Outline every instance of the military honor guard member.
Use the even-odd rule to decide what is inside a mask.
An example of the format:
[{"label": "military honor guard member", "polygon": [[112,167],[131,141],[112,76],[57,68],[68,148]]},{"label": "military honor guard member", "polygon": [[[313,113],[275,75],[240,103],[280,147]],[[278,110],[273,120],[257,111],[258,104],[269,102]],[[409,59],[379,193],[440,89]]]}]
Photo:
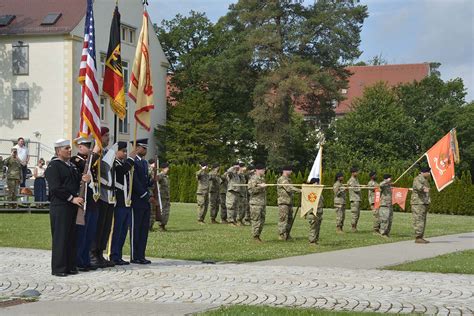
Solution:
[{"label": "military honor guard member", "polygon": [[152,179],[150,179],[148,171],[148,163],[145,158],[148,146],[148,139],[137,139],[136,143],[137,147],[137,155],[134,162],[134,167],[132,187],[132,208],[131,239],[131,263],[138,264],[149,264],[152,262],[145,258],[146,247],[148,238],[151,206],[150,207],[151,194],[150,190],[153,186]]},{"label": "military honor guard member", "polygon": [[278,228],[279,240],[288,240],[292,238],[289,235],[291,225],[293,218],[293,197],[295,192],[301,192],[301,190],[291,185],[292,183],[290,177],[293,169],[289,166],[282,167],[282,175],[278,178],[277,183],[281,186],[277,186],[279,217]]},{"label": "military honor guard member", "polygon": [[413,184],[413,190],[411,198],[411,206],[413,218],[413,225],[415,233],[415,243],[425,244],[430,242],[424,239],[424,235],[427,217],[427,214],[429,210],[429,206],[431,202],[430,197],[430,188],[429,179],[431,175],[429,166],[424,168],[422,168],[420,174],[414,179]]},{"label": "military honor guard member", "polygon": [[161,214],[161,219],[160,223],[159,230],[163,232],[167,231],[166,226],[168,222],[170,214],[170,206],[171,208],[170,199],[170,186],[169,179],[168,175],[170,166],[168,162],[164,162],[159,165],[161,172],[157,176],[157,180],[159,187],[161,199],[161,207],[162,205]]},{"label": "military honor guard member", "polygon": [[218,216],[219,206],[220,184],[220,177],[219,173],[220,165],[218,164],[213,164],[212,169],[209,173],[209,202],[211,222],[213,224],[219,224],[216,220],[217,214]]},{"label": "military honor guard member", "polygon": [[[50,212],[50,216],[52,239],[52,259],[51,263],[53,276],[65,277],[69,274],[77,274],[76,261],[76,222],[77,210],[79,206],[83,206],[84,202],[83,198],[78,197],[81,178],[81,176],[75,165],[70,162],[71,154],[71,145],[69,140],[60,139],[54,145],[56,155],[52,159],[47,168],[45,174],[49,187]],[[83,175],[81,179],[87,183],[90,179],[90,175]]]},{"label": "military honor guard member", "polygon": [[[91,138],[86,138],[80,137],[73,140],[77,147],[78,152],[76,156],[72,157],[71,161],[76,167],[80,174],[91,174],[92,180],[87,186],[85,197],[84,209],[85,209],[85,225],[77,225],[77,268],[81,271],[97,270],[96,269],[102,266],[92,259],[91,248],[96,236],[97,222],[99,214],[98,205],[96,198],[99,194],[98,190],[97,163],[98,159],[100,159],[98,152],[99,148],[95,147],[93,152],[91,147],[92,143]],[[85,170],[88,159],[92,154],[88,170]]]},{"label": "military honor guard member", "polygon": [[107,248],[110,234],[112,227],[112,222],[116,200],[115,196],[114,179],[111,174],[114,174],[113,165],[115,154],[115,150],[108,155],[108,159],[104,159],[107,155],[108,151],[106,148],[109,144],[110,137],[109,134],[109,129],[106,127],[101,127],[101,140],[103,149],[102,154],[102,160],[100,164],[101,171],[100,178],[100,198],[98,202],[99,214],[97,228],[92,250],[93,262],[95,262],[102,267],[112,267],[114,266],[113,262],[104,258],[103,253]]},{"label": "military honor guard member", "polygon": [[[375,234],[378,234],[380,230],[379,209],[375,209],[375,189],[373,188],[372,189],[368,189],[368,198],[371,209],[373,213],[373,229]],[[379,185],[376,180],[377,179],[377,175],[375,171],[373,171],[369,173],[370,180],[368,183],[369,188],[370,187],[379,187],[377,186]]]},{"label": "military honor guard member", "polygon": [[227,223],[231,225],[236,226],[239,199],[240,197],[240,186],[239,188],[240,180],[239,171],[240,167],[237,161],[233,166],[228,169],[226,173],[227,183],[226,205],[227,211]]},{"label": "military honor guard member", "polygon": [[345,214],[346,194],[345,189],[343,185],[344,176],[342,172],[336,173],[335,182],[333,186],[334,198],[334,206],[336,210],[336,233],[342,233],[344,224]]},{"label": "military honor guard member", "polygon": [[[321,194],[318,204],[316,214],[312,208],[305,216],[309,223],[309,244],[318,244],[321,224],[323,219],[323,213],[324,199]],[[312,178],[308,184],[319,185],[320,183],[320,178]]]},{"label": "military honor guard member", "polygon": [[115,174],[115,187],[116,205],[114,211],[113,229],[109,259],[116,265],[127,265],[130,263],[122,259],[122,251],[131,222],[131,215],[132,211],[131,204],[130,180],[131,176],[131,170],[134,165],[134,160],[136,156],[136,152],[132,151],[127,158],[127,143],[125,142],[119,141],[114,164]]},{"label": "military honor guard member", "polygon": [[388,238],[391,230],[392,223],[393,217],[392,194],[392,190],[391,175],[386,173],[383,177],[384,180],[380,183],[380,188],[381,192],[380,203],[379,217],[380,221],[380,233],[383,238]]},{"label": "military honor guard member", "polygon": [[262,232],[265,221],[266,211],[266,186],[264,175],[265,177],[265,166],[262,164],[257,164],[255,167],[256,171],[249,181],[248,186],[249,193],[250,197],[250,206],[251,226],[253,239],[258,242],[262,242],[260,237]]},{"label": "military honor guard member", "polygon": [[351,208],[352,218],[351,222],[352,232],[357,232],[357,225],[359,220],[360,214],[361,192],[360,185],[358,179],[358,175],[359,171],[357,167],[352,167],[350,171],[351,173],[351,177],[347,184],[350,188],[349,189],[349,196]]},{"label": "military honor guard member", "polygon": [[209,183],[208,164],[204,162],[200,162],[200,170],[196,172],[196,178],[198,183],[197,186],[196,196],[198,208],[198,215],[197,220],[199,224],[204,224],[204,220],[207,213],[209,201]]}]

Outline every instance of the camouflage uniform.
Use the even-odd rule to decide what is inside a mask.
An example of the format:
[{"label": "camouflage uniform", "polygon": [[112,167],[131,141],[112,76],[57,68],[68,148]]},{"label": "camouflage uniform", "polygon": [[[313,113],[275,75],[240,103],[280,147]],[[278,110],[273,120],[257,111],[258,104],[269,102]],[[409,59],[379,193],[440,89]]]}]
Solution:
[{"label": "camouflage uniform", "polygon": [[[6,175],[8,192],[8,195],[6,196],[7,200],[13,201],[17,201],[17,191],[19,187],[22,173],[22,165],[19,159],[10,156],[4,160],[2,165],[8,168]],[[16,208],[16,204],[11,206]]]},{"label": "camouflage uniform", "polygon": [[208,200],[209,194],[209,174],[204,168],[196,172],[196,177],[198,181],[197,191],[196,192],[198,208],[199,208],[198,213],[198,221],[203,222],[206,215],[208,209],[209,199]]},{"label": "camouflage uniform", "polygon": [[[240,186],[238,207],[237,222],[242,222],[245,216],[246,211],[248,204],[248,188],[245,186]],[[239,180],[240,184],[247,184],[247,179],[245,173],[242,172],[238,174],[239,176]]]},{"label": "camouflage uniform", "polygon": [[349,189],[349,197],[351,204],[352,221],[351,223],[354,230],[357,226],[360,215],[360,211],[361,193],[360,185],[358,180],[356,177],[352,176],[348,182],[347,185],[353,188]]},{"label": "camouflage uniform", "polygon": [[255,238],[259,238],[261,234],[265,221],[266,209],[266,187],[260,187],[259,184],[264,184],[265,180],[264,176],[259,176],[255,173],[250,179],[248,185],[248,189],[250,197],[249,204],[250,202],[250,211],[252,231],[252,236]]},{"label": "camouflage uniform", "polygon": [[321,194],[320,199],[318,205],[317,210],[315,215],[312,208],[305,216],[305,217],[308,221],[310,226],[309,229],[309,242],[312,243],[316,243],[319,241],[319,237],[320,229],[323,218],[323,213],[324,199],[322,195]]},{"label": "camouflage uniform", "polygon": [[429,181],[421,174],[414,179],[413,184],[413,191],[411,197],[411,206],[413,218],[413,225],[416,238],[423,238],[424,234],[427,216],[429,209],[429,205],[431,202],[429,192],[425,192],[425,189],[429,189],[430,187]]},{"label": "camouflage uniform", "polygon": [[[250,211],[249,196],[248,187],[244,187],[245,191],[244,202],[244,213],[245,213],[244,217],[244,221],[249,222],[250,222]],[[245,174],[245,182],[247,185],[250,178],[253,173],[249,172]]]},{"label": "camouflage uniform", "polygon": [[224,222],[228,221],[227,220],[227,211],[226,204],[227,184],[227,178],[225,173],[224,175],[220,176],[220,184],[219,189],[220,195],[219,200],[220,204],[221,220]]},{"label": "camouflage uniform", "polygon": [[293,218],[293,198],[294,192],[300,192],[302,191],[291,185],[291,180],[288,176],[281,175],[277,181],[277,184],[287,184],[284,186],[277,186],[278,199],[277,199],[279,211],[279,215],[278,232],[281,238],[285,239],[288,237],[290,228]]},{"label": "camouflage uniform", "polygon": [[381,196],[380,199],[379,220],[380,218],[380,234],[388,236],[390,232],[392,223],[393,216],[392,197],[392,186],[390,182],[385,180],[380,183]]},{"label": "camouflage uniform", "polygon": [[227,219],[228,222],[235,223],[237,218],[238,205],[239,201],[240,193],[240,187],[234,185],[240,184],[240,178],[238,173],[235,167],[231,167],[227,172],[227,179],[228,185],[226,197]]},{"label": "camouflage uniform", "polygon": [[170,209],[170,192],[169,179],[168,175],[163,173],[159,173],[158,176],[157,182],[158,182],[160,192],[162,209],[161,210],[161,223],[160,221],[161,226],[163,226],[167,225],[169,219]]},{"label": "camouflage uniform", "polygon": [[[374,231],[379,232],[380,228],[379,209],[375,209],[374,205],[375,201],[375,193],[374,189],[369,189],[368,192],[368,197],[369,203],[373,212],[373,220],[374,218],[373,227]],[[378,183],[374,180],[370,180],[368,183],[369,188],[370,187],[377,187]]]},{"label": "camouflage uniform", "polygon": [[217,216],[219,210],[219,206],[220,184],[220,177],[218,173],[218,170],[212,170],[209,174],[209,199],[210,213],[211,221],[213,221],[214,222]]},{"label": "camouflage uniform", "polygon": [[342,229],[343,225],[344,225],[345,213],[346,194],[345,189],[340,181],[339,180],[334,183],[333,187],[334,197],[334,206],[336,210],[336,227]]}]

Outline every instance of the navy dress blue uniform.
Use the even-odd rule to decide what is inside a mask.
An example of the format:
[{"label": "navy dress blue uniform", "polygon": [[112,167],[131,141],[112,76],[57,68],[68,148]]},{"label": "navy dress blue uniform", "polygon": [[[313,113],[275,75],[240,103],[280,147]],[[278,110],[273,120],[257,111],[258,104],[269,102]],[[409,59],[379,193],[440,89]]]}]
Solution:
[{"label": "navy dress blue uniform", "polygon": [[[150,261],[145,259],[145,254],[149,228],[151,207],[149,202],[150,196],[149,190],[152,186],[152,182],[149,176],[148,169],[148,162],[137,155],[134,162],[133,184],[132,195],[132,211],[131,236],[131,262],[133,263],[144,264],[151,263]],[[147,148],[147,139],[137,140],[137,145]]]},{"label": "navy dress blue uniform", "polygon": [[[116,204],[114,212],[114,221],[110,252],[110,260],[112,260],[115,265],[124,265],[129,263],[122,259],[122,251],[131,222],[131,214],[132,210],[130,197],[128,197],[130,185],[130,171],[134,164],[134,160],[130,157],[123,161],[116,159],[114,163],[115,175]],[[119,150],[121,149],[119,141]]]},{"label": "navy dress blue uniform", "polygon": [[51,262],[53,275],[66,274],[76,271],[76,219],[78,206],[72,203],[72,199],[78,196],[81,176],[78,170],[73,164],[63,161],[56,157],[54,157],[49,164],[45,172],[45,176],[48,182],[49,188],[50,212],[50,216],[52,239],[52,260]]},{"label": "navy dress blue uniform", "polygon": [[[88,183],[85,201],[85,225],[77,225],[77,265],[79,270],[84,271],[91,269],[96,269],[97,265],[91,265],[90,255],[92,244],[96,236],[97,224],[99,215],[98,204],[94,199],[94,192]],[[81,174],[84,173],[86,162],[89,156],[78,154],[71,159]],[[94,183],[97,183],[97,168],[92,167],[100,157],[95,153],[90,153],[93,155],[92,159],[91,172]]]}]

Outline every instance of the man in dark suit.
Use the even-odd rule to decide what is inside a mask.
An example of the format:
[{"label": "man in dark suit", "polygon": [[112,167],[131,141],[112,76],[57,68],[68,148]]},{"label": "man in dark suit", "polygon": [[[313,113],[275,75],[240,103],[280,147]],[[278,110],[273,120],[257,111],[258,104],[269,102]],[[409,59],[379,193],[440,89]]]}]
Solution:
[{"label": "man in dark suit", "polygon": [[134,164],[132,196],[132,220],[130,237],[131,235],[131,263],[138,264],[148,264],[152,262],[145,258],[145,253],[148,236],[151,208],[150,203],[151,197],[150,190],[153,184],[148,172],[148,163],[145,158],[148,146],[148,139],[138,139],[136,145],[137,156],[135,158]]}]

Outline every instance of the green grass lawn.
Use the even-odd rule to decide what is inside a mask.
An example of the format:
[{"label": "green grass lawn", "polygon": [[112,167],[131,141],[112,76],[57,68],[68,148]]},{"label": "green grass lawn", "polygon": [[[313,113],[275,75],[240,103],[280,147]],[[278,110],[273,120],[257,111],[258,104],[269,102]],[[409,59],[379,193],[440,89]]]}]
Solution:
[{"label": "green grass lawn", "polygon": [[384,269],[402,271],[413,271],[428,272],[447,273],[474,274],[474,250],[467,250],[458,252],[447,254],[432,258],[415,261],[393,266],[384,267],[386,268]]},{"label": "green grass lawn", "polygon": [[319,316],[328,315],[355,316],[376,315],[376,313],[365,312],[361,312],[329,311],[317,309],[293,308],[276,307],[258,306],[250,306],[234,305],[236,306],[222,307],[216,310],[208,311],[199,315],[212,316],[220,316],[243,315],[261,315],[284,316]]},{"label": "green grass lawn", "polygon": [[[249,226],[237,227],[217,224],[198,225],[197,220],[197,208],[196,204],[172,203],[170,221],[168,226],[169,232],[164,233],[156,232],[150,232],[147,249],[147,256],[179,259],[229,261],[247,262],[335,250],[413,239],[411,214],[405,213],[395,213],[392,229],[391,238],[386,240],[372,234],[372,214],[367,211],[362,212],[359,225],[359,233],[347,233],[339,235],[335,233],[335,213],[333,209],[325,209],[319,245],[315,246],[308,243],[307,236],[308,222],[301,218],[297,218],[292,232],[293,240],[286,242],[278,240],[277,226],[278,214],[276,207],[267,207],[266,225],[263,230],[262,238],[265,242],[259,245],[252,240]],[[49,220],[49,214],[28,214],[0,213],[0,247],[16,247],[50,249],[51,243]],[[426,237],[473,231],[474,223],[474,217],[428,214]],[[350,210],[346,214],[345,231],[350,230]],[[127,241],[124,251],[125,255],[129,253],[129,242]]]}]

